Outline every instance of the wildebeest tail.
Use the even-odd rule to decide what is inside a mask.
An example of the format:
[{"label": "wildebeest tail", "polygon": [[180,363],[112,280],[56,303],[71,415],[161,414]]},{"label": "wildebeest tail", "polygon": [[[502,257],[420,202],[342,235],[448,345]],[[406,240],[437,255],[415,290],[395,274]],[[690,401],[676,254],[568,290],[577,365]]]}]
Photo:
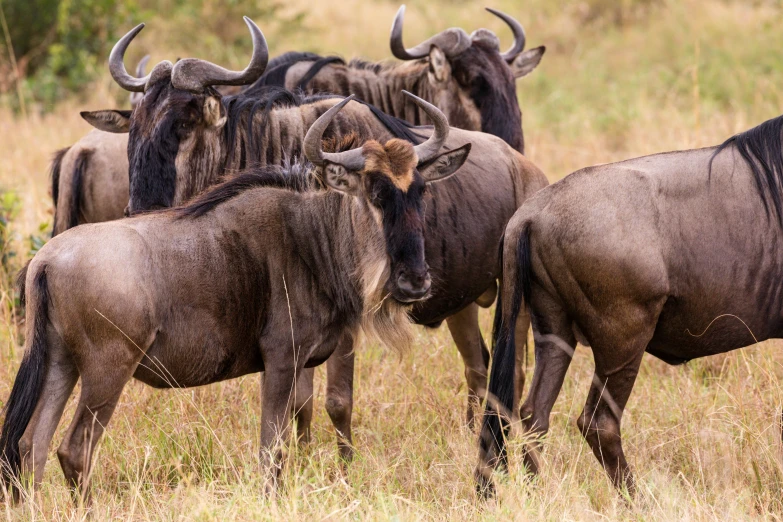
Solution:
[{"label": "wildebeest tail", "polygon": [[513,253],[515,260],[503,259],[504,246],[501,242],[501,264],[504,268],[498,296],[493,328],[493,357],[491,369],[488,396],[479,443],[482,461],[491,469],[500,464],[505,466],[507,460],[505,443],[508,435],[510,418],[512,413],[514,394],[516,357],[515,326],[523,305],[529,303],[531,292],[531,276],[529,224],[525,223]]},{"label": "wildebeest tail", "polygon": [[36,408],[44,382],[47,353],[46,331],[48,320],[48,289],[46,275],[46,266],[41,266],[34,278],[35,291],[32,317],[28,316],[32,323],[31,334],[27,342],[27,348],[12,388],[10,396],[4,408],[5,417],[0,434],[0,460],[3,482],[10,488],[15,478],[20,475],[21,457],[19,450],[19,443]]},{"label": "wildebeest tail", "polygon": [[27,273],[30,263],[33,260],[29,260],[20,271],[17,275],[16,280],[16,290],[18,298],[19,298],[20,306],[24,307],[26,303],[26,281]]},{"label": "wildebeest tail", "polygon": [[59,209],[67,213],[67,220],[64,228],[58,229],[58,221],[55,213],[55,225],[53,231],[53,236],[66,230],[77,226],[79,222],[79,216],[81,211],[82,189],[84,176],[89,164],[90,159],[93,153],[92,149],[82,149],[78,154],[73,164],[73,169],[71,179],[71,187],[68,201],[64,202],[66,207]]},{"label": "wildebeest tail", "polygon": [[59,182],[62,163],[64,157],[70,148],[71,147],[66,147],[55,152],[50,169],[51,188],[51,192],[54,206],[56,207],[58,202],[59,186]]}]

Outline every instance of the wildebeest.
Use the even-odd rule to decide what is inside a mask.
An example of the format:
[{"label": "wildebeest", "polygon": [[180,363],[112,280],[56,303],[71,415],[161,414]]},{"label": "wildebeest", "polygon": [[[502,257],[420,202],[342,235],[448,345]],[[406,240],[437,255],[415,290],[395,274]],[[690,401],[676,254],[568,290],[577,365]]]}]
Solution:
[{"label": "wildebeest", "polygon": [[[80,115],[88,122],[99,127],[73,145],[56,152],[51,166],[52,194],[54,206],[54,217],[53,236],[79,224],[107,221],[122,218],[128,202],[129,182],[127,146],[129,141],[127,131],[120,132],[115,128],[102,126],[98,115],[105,115],[105,110],[98,113],[84,111]],[[145,76],[145,67],[150,57],[146,54],[137,66],[136,77]],[[222,95],[237,94],[241,88],[227,86],[217,86]],[[142,98],[142,93],[132,92],[130,96],[131,111]],[[269,65],[275,67],[282,63],[279,59],[272,59]],[[128,111],[122,111],[123,116],[127,117]]]},{"label": "wildebeest", "polygon": [[[53,236],[80,224],[107,221],[121,218],[128,199],[128,166],[127,151],[128,137],[126,133],[113,133],[95,129],[71,146],[56,152],[51,167],[51,188],[54,210]],[[145,74],[145,67],[150,55],[145,55],[137,66],[136,75],[142,78]],[[140,93],[130,93],[131,111],[141,98]],[[83,117],[89,118],[89,113],[82,113]]]},{"label": "wildebeest", "polygon": [[405,101],[400,92],[407,90],[435,104],[445,113],[452,127],[486,132],[500,137],[517,150],[524,153],[524,141],[521,112],[516,94],[515,80],[529,74],[539,63],[545,51],[544,46],[525,51],[526,36],[523,26],[511,16],[490,8],[486,9],[508,23],[514,35],[514,44],[505,52],[500,52],[499,39],[491,30],[480,29],[469,35],[461,28],[448,29],[407,50],[402,41],[403,20],[405,9],[403,4],[397,13],[392,28],[390,45],[393,55],[404,63],[372,63],[357,59],[347,63],[335,56],[323,57],[309,53],[291,53],[288,60],[275,67],[270,67],[258,83],[267,85],[278,84],[292,90],[299,89],[315,93],[353,94],[389,114],[419,125],[429,123],[425,113]]},{"label": "wildebeest", "polygon": [[[535,371],[531,388],[520,412],[526,430],[540,436],[548,430],[550,412],[561,387],[577,341],[592,347],[596,370],[584,409],[576,423],[616,487],[634,491],[634,482],[621,445],[620,421],[645,352],[672,364],[741,348],[766,339],[783,337],[783,323],[780,312],[783,289],[783,235],[782,225],[783,161],[781,142],[783,115],[733,137],[716,147],[659,154],[580,170],[535,195],[522,206],[507,226],[502,256],[503,276],[496,320],[495,353],[489,391],[504,408],[510,408],[514,394],[513,364],[515,348],[514,317],[529,306],[535,341]],[[486,411],[477,473],[481,487],[488,486],[487,470],[505,460],[504,432],[507,425],[490,408]],[[536,445],[525,449],[524,464],[534,473],[541,467]]]},{"label": "wildebeest", "polygon": [[[267,46],[259,29],[248,20],[255,44],[253,60],[245,71],[233,73],[206,61],[189,59],[176,63],[160,62],[146,79],[136,79],[126,73],[122,61],[123,52],[143,26],[136,27],[118,42],[110,55],[111,71],[118,84],[131,91],[145,93],[139,106],[128,119],[117,120],[115,113],[105,115],[103,124],[129,129],[130,187],[129,207],[133,213],[178,204],[219,180],[225,173],[251,165],[277,164],[301,153],[305,127],[336,102],[333,96],[300,97],[276,87],[262,100],[254,93],[223,97],[213,90],[211,84],[254,82],[263,71]],[[468,420],[472,419],[474,402],[485,393],[488,353],[479,331],[477,299],[486,305],[493,300],[499,267],[497,247],[508,219],[527,197],[548,183],[544,174],[527,159],[496,136],[452,128],[445,147],[454,148],[464,143],[472,142],[472,153],[459,176],[431,186],[433,197],[426,210],[427,257],[433,276],[432,297],[413,308],[412,315],[416,323],[433,326],[445,320],[466,365],[469,395]],[[395,137],[416,141],[433,131],[425,127],[414,128],[367,105],[351,104],[341,112],[326,138],[339,138],[347,132],[357,132],[361,140],[372,139],[383,142]],[[326,407],[341,436],[350,441],[353,360],[350,340],[339,351],[346,356],[329,359]],[[350,455],[350,446],[341,445],[342,454]],[[306,404],[299,409],[308,417]]]},{"label": "wildebeest", "polygon": [[[318,180],[331,190],[315,188],[310,167],[268,167],[233,178],[183,208],[118,221],[75,227],[52,239],[35,256],[27,269],[25,287],[27,321],[25,354],[8,402],[0,440],[6,483],[30,472],[40,484],[48,447],[74,385],[81,377],[81,393],[75,416],[57,453],[67,481],[86,495],[92,452],[110,419],[124,387],[132,377],[158,388],[197,386],[264,371],[261,428],[261,457],[271,486],[276,482],[297,373],[326,361],[345,336],[353,337],[361,329],[396,347],[409,343],[407,307],[429,293],[429,278],[424,249],[424,200],[427,184],[450,176],[464,164],[472,145],[441,152],[450,128],[432,105],[426,107],[437,123],[429,140],[415,146],[404,140],[367,141],[359,148],[330,153],[321,151],[323,132],[350,97],[329,109],[309,130],[304,141],[305,154],[318,170]],[[339,149],[355,142],[349,135]]]}]

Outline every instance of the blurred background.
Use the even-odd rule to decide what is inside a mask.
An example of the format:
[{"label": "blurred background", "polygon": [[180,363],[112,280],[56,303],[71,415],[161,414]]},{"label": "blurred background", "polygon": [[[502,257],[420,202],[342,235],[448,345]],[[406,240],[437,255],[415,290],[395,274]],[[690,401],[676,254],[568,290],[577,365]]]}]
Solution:
[{"label": "blurred background", "polygon": [[[318,370],[313,447],[286,467],[290,489],[274,504],[259,503],[254,461],[258,434],[258,380],[253,376],[208,388],[161,393],[134,383],[120,404],[97,469],[98,520],[323,519],[346,517],[376,519],[550,519],[705,520],[780,519],[783,513],[783,448],[780,441],[783,366],[779,342],[674,368],[647,357],[624,420],[626,450],[648,498],[632,508],[617,496],[572,424],[587,391],[593,361],[588,350],[579,349],[554,414],[544,475],[533,489],[519,466],[520,447],[511,447],[515,460],[501,493],[505,503],[478,506],[473,495],[474,435],[464,427],[464,370],[445,328],[420,332],[415,349],[397,358],[374,346],[363,347],[357,363],[356,443],[360,453],[344,481],[337,470],[332,431],[323,409],[323,371]],[[494,29],[504,48],[512,43],[509,28],[483,9],[487,5],[511,14],[527,28],[527,48],[545,45],[548,49],[537,69],[517,82],[528,156],[554,181],[579,168],[669,150],[716,145],[732,135],[783,113],[783,0],[412,0],[407,3],[404,38],[409,47],[448,27]],[[14,273],[48,239],[52,221],[48,171],[53,152],[77,141],[91,130],[78,111],[129,107],[129,96],[111,81],[105,59],[116,40],[141,21],[148,24],[127,51],[128,70],[149,52],[152,62],[195,56],[238,70],[249,61],[251,43],[241,16],[251,16],[266,34],[273,56],[291,50],[390,60],[389,31],[398,0],[0,0],[0,400],[6,397],[21,354],[21,332],[11,289]],[[31,518],[76,520],[54,456],[50,454],[42,506],[30,511]],[[483,332],[489,333],[490,311],[481,314]]]}]

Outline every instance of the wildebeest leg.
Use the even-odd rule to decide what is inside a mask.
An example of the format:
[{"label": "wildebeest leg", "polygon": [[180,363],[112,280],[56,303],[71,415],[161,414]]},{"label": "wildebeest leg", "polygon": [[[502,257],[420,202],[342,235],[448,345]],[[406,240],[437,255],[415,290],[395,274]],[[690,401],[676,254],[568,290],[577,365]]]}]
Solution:
[{"label": "wildebeest leg", "polygon": [[22,476],[28,476],[32,471],[36,488],[41,482],[50,444],[54,433],[62,416],[64,408],[78,379],[78,370],[69,355],[63,348],[62,342],[58,336],[50,333],[48,339],[47,368],[43,388],[33,415],[22,437],[19,442]]},{"label": "wildebeest leg", "polygon": [[625,487],[630,494],[634,494],[634,481],[622,448],[620,426],[622,413],[632,390],[641,359],[641,352],[638,359],[607,375],[605,369],[598,370],[597,362],[592,385],[583,411],[577,421],[580,430],[587,441],[596,457],[600,461],[616,488]]},{"label": "wildebeest leg", "polygon": [[[595,372],[584,410],[577,420],[578,427],[587,441],[596,457],[602,464],[616,488],[626,488],[630,495],[634,492],[633,478],[622,448],[620,427],[622,414],[633,387],[645,349],[654,332],[655,320],[643,320],[631,328],[624,325],[609,323],[608,328],[604,320],[601,325],[604,335],[588,335],[593,350],[595,362]],[[630,307],[622,314],[627,317],[634,315]]]},{"label": "wildebeest leg", "polygon": [[[58,450],[58,458],[68,484],[75,489],[74,494],[86,504],[90,502],[89,485],[91,462],[95,447],[109,422],[125,385],[131,378],[142,355],[138,351],[123,360],[103,360],[94,356],[87,364],[80,365],[82,385],[79,402],[72,422]],[[118,341],[88,353],[119,355],[129,354],[126,341]]]},{"label": "wildebeest leg", "polygon": [[[308,444],[310,440],[310,430],[312,421],[313,413],[314,368],[305,368],[300,371],[298,375],[294,392],[294,400],[292,404],[291,415],[296,420],[297,434],[297,442],[300,444]],[[262,391],[264,386],[264,373],[261,373],[261,385]]]},{"label": "wildebeest leg", "polygon": [[295,397],[292,414],[296,421],[297,431],[297,441],[301,444],[307,444],[310,440],[310,430],[313,413],[313,392],[314,368],[305,368],[300,371],[297,380],[295,391]]},{"label": "wildebeest leg", "polygon": [[[520,403],[525,383],[525,362],[527,357],[528,347],[528,335],[530,328],[530,316],[527,310],[522,310],[517,320],[515,333],[516,347],[515,355],[516,360],[514,398],[512,412],[512,416],[516,416],[520,411]],[[519,420],[519,418],[515,418],[512,420]]]},{"label": "wildebeest leg", "polygon": [[478,305],[472,302],[467,307],[446,319],[449,330],[465,365],[465,373],[468,389],[468,403],[466,419],[469,426],[473,426],[475,412],[486,393],[487,381],[487,369],[489,361],[489,353],[480,331],[478,321]]},{"label": "wildebeest leg", "polygon": [[[548,432],[551,412],[559,393],[572,358],[576,342],[568,318],[559,306],[552,303],[542,303],[541,311],[533,325],[535,350],[535,367],[529,394],[520,409],[520,415],[526,433],[539,438]],[[530,444],[526,444],[523,453],[524,463],[529,472],[538,473],[540,469],[539,454],[539,441],[537,440]]]},{"label": "wildebeest leg", "polygon": [[346,461],[350,461],[353,456],[352,435],[351,431],[353,396],[354,361],[355,357],[353,346],[353,336],[346,334],[339,344],[334,352],[327,361],[327,375],[326,408],[337,433],[337,440],[339,455]]},{"label": "wildebeest leg", "polygon": [[260,447],[261,468],[264,478],[264,489],[267,494],[273,493],[276,488],[282,468],[283,445],[288,438],[290,429],[290,415],[294,398],[294,389],[297,371],[293,365],[288,367],[266,367],[265,373],[262,384],[262,405]]}]

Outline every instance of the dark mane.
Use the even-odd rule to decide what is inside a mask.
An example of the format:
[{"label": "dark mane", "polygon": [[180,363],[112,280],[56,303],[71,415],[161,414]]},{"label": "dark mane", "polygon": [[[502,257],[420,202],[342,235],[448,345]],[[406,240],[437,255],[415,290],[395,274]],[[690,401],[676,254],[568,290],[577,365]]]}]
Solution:
[{"label": "dark mane", "polygon": [[510,70],[494,48],[481,41],[477,41],[453,61],[454,69],[463,68],[475,70],[478,66],[483,71],[480,76],[483,80],[471,86],[469,94],[481,114],[481,131],[499,137],[515,149],[524,154],[524,138],[521,112],[517,95],[515,82]]},{"label": "dark mane", "polygon": [[373,73],[377,74],[388,68],[393,66],[393,64],[386,63],[382,62],[373,62],[357,58],[353,58],[348,64],[348,67],[352,69],[372,71]]},{"label": "dark mane", "polygon": [[176,219],[197,218],[213,210],[219,205],[236,197],[250,189],[264,187],[284,188],[296,192],[304,192],[318,190],[322,188],[314,172],[311,164],[297,162],[284,167],[278,166],[267,166],[255,169],[248,169],[206,191],[190,202],[183,206],[168,210],[173,213]]},{"label": "dark mane", "polygon": [[770,201],[779,220],[783,223],[783,149],[781,145],[781,134],[783,130],[783,116],[778,116],[728,139],[715,150],[710,159],[709,168],[709,175],[711,176],[713,159],[722,151],[733,145],[748,165],[752,171],[758,191],[768,216],[771,214]]},{"label": "dark mane", "polygon": [[[263,135],[255,121],[256,114],[261,110],[265,119],[270,111],[276,108],[298,107],[329,98],[344,97],[326,93],[308,95],[301,91],[289,91],[282,86],[262,86],[231,96],[223,97],[228,113],[228,123],[226,127],[226,142],[232,154],[236,149],[236,143],[241,134],[241,125],[246,125],[245,136],[250,150],[262,150],[262,144],[258,141],[263,139]],[[367,103],[357,99],[356,101],[367,105],[373,114],[389,131],[395,137],[406,140],[414,144],[420,144],[424,138],[413,131],[413,126],[405,121],[386,114],[377,108]],[[252,163],[253,158],[242,157],[237,163],[242,168]]]}]

